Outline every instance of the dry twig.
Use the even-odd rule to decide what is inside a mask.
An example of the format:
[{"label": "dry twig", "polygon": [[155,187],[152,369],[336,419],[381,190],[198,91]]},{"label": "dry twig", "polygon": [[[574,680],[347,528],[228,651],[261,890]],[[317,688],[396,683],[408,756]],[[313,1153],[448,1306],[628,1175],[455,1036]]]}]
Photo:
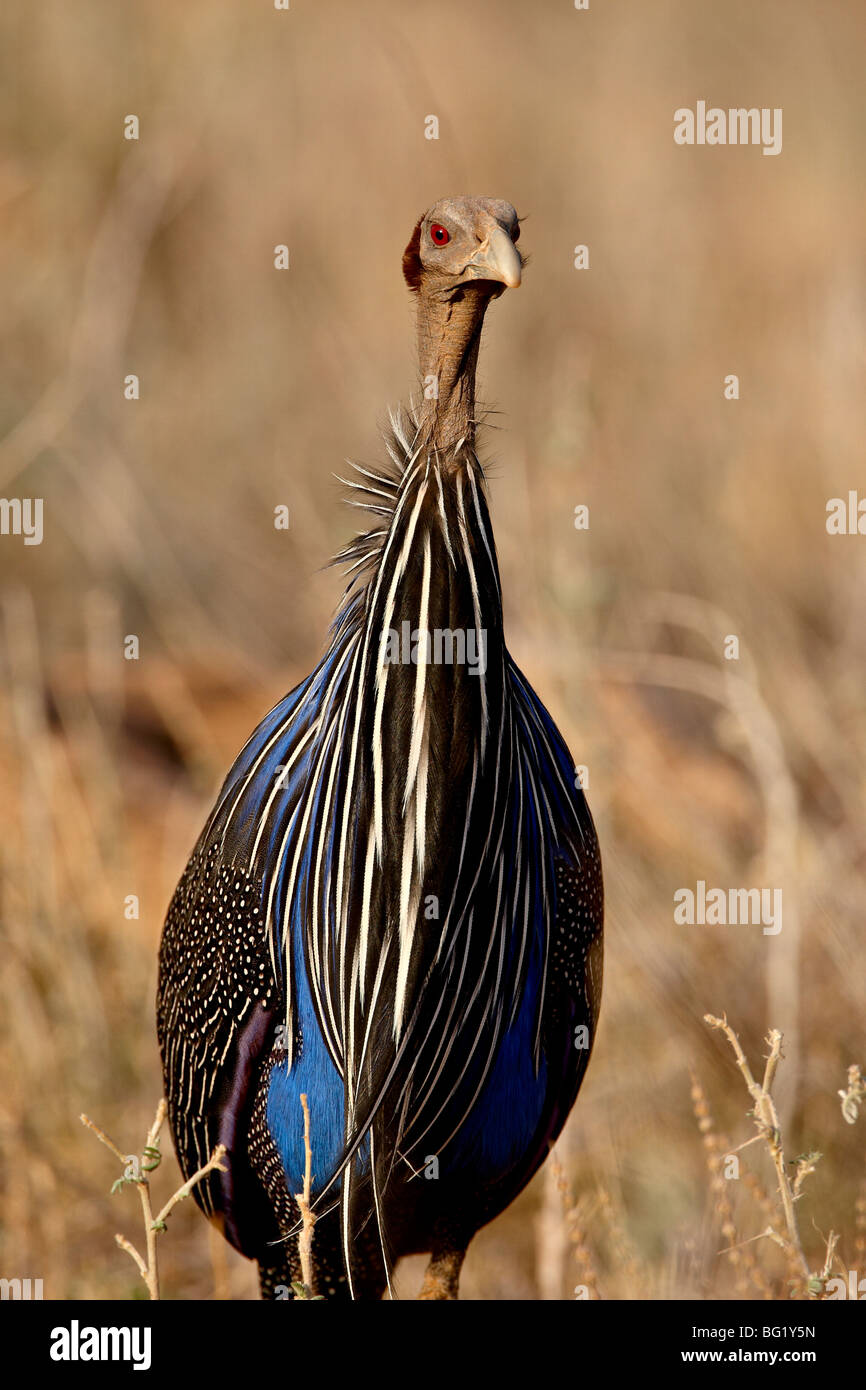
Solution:
[{"label": "dry twig", "polygon": [[159,1135],[167,1113],[166,1101],[162,1099],[159,1104],[141,1156],[123,1154],[115,1142],[85,1114],[80,1115],[81,1122],[124,1164],[124,1175],[113,1184],[112,1193],[129,1183],[135,1185],[139,1192],[146,1235],[146,1259],[126,1237],[119,1233],[115,1237],[116,1244],[131,1256],[148,1288],[151,1301],[160,1298],[157,1256],[157,1237],[166,1227],[167,1218],[178,1203],[189,1196],[196,1184],[213,1170],[225,1171],[220,1164],[226,1152],[224,1145],[217,1146],[206,1163],[183,1184],[169,1199],[154,1219],[152,1207],[148,1174],[154,1171],[161,1161]]},{"label": "dry twig", "polygon": [[781,1056],[782,1034],[773,1028],[767,1038],[770,1048],[762,1083],[756,1081],[737,1037],[726,1019],[707,1014],[704,1021],[724,1033],[733,1049],[737,1064],[754,1103],[753,1116],[759,1135],[766,1143],[776,1170],[778,1189],[787,1233],[784,1241],[774,1232],[774,1238],[786,1248],[804,1284],[809,1286],[812,1275],[803,1249],[794,1208],[800,1194],[803,1180],[814,1168],[814,1162],[820,1155],[810,1154],[799,1159],[793,1183],[788,1175],[778,1117],[771,1091]]},{"label": "dry twig", "polygon": [[310,1115],[307,1095],[303,1092],[300,1097],[304,1118],[304,1134],[305,1166],[303,1191],[295,1196],[302,1219],[302,1225],[298,1238],[298,1245],[302,1279],[300,1285],[293,1285],[298,1299],[307,1300],[314,1298],[313,1289],[312,1241],[316,1217],[311,1206],[312,1166],[312,1157],[310,1137]]}]

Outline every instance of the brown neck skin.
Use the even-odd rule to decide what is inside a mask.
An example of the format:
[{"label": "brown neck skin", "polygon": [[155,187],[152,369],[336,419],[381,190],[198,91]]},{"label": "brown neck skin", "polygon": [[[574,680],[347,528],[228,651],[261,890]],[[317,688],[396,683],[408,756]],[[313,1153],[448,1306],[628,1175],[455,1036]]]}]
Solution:
[{"label": "brown neck skin", "polygon": [[418,325],[419,362],[424,393],[429,393],[431,384],[429,378],[433,377],[438,385],[438,399],[423,399],[419,419],[420,435],[443,455],[451,454],[460,440],[472,444],[475,434],[475,377],[484,313],[495,289],[493,283],[481,282],[446,292],[434,290],[422,282],[419,294]]}]

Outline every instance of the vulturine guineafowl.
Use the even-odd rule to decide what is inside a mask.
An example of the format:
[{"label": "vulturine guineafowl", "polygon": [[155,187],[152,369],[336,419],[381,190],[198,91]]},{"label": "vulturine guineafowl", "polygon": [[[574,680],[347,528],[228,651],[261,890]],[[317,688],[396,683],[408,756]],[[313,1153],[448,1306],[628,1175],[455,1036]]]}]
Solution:
[{"label": "vulturine guineafowl", "polygon": [[158,992],[158,1028],[172,1131],[185,1176],[201,1166],[218,1141],[226,1145],[225,1173],[213,1172],[194,1194],[236,1248],[259,1262],[263,1297],[278,1296],[300,1277],[296,1238],[304,1165],[302,1093],[308,1094],[312,1121],[315,1289],[325,1297],[381,1298],[402,1254],[431,1253],[421,1298],[455,1298],[464,1251],[476,1231],[505,1208],[536,1172],[567,1118],[585,1073],[599,1012],[602,966],[602,875],[595,829],[564,740],[505,646],[500,581],[476,437],[475,373],[484,314],[492,300],[522,281],[516,212],[506,201],[460,196],[437,202],[418,223],[403,257],[404,276],[417,298],[422,401],[393,420],[382,471],[358,468],[352,494],[376,521],[338,556],[351,576],[320,665],[261,722],[234,764],[176,891],[163,931]]}]

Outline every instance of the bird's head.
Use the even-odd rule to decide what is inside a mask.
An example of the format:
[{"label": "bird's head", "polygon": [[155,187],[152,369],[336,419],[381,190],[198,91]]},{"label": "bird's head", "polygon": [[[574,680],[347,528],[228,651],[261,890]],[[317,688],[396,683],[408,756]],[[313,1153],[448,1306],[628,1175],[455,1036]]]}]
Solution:
[{"label": "bird's head", "polygon": [[404,276],[411,290],[447,296],[466,285],[482,281],[491,296],[520,285],[524,261],[515,244],[519,235],[519,222],[514,208],[503,200],[463,196],[438,200],[417,223],[403,257]]}]

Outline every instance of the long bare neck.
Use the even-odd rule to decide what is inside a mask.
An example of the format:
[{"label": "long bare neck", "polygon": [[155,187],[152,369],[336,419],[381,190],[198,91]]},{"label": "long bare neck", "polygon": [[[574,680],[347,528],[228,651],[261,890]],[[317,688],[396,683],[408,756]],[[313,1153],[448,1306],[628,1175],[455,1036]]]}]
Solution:
[{"label": "long bare neck", "polygon": [[461,441],[472,443],[475,432],[475,379],[482,324],[491,293],[480,286],[459,290],[449,297],[426,290],[422,283],[419,298],[418,325],[418,349],[424,396],[419,423],[430,444],[446,455]]}]

